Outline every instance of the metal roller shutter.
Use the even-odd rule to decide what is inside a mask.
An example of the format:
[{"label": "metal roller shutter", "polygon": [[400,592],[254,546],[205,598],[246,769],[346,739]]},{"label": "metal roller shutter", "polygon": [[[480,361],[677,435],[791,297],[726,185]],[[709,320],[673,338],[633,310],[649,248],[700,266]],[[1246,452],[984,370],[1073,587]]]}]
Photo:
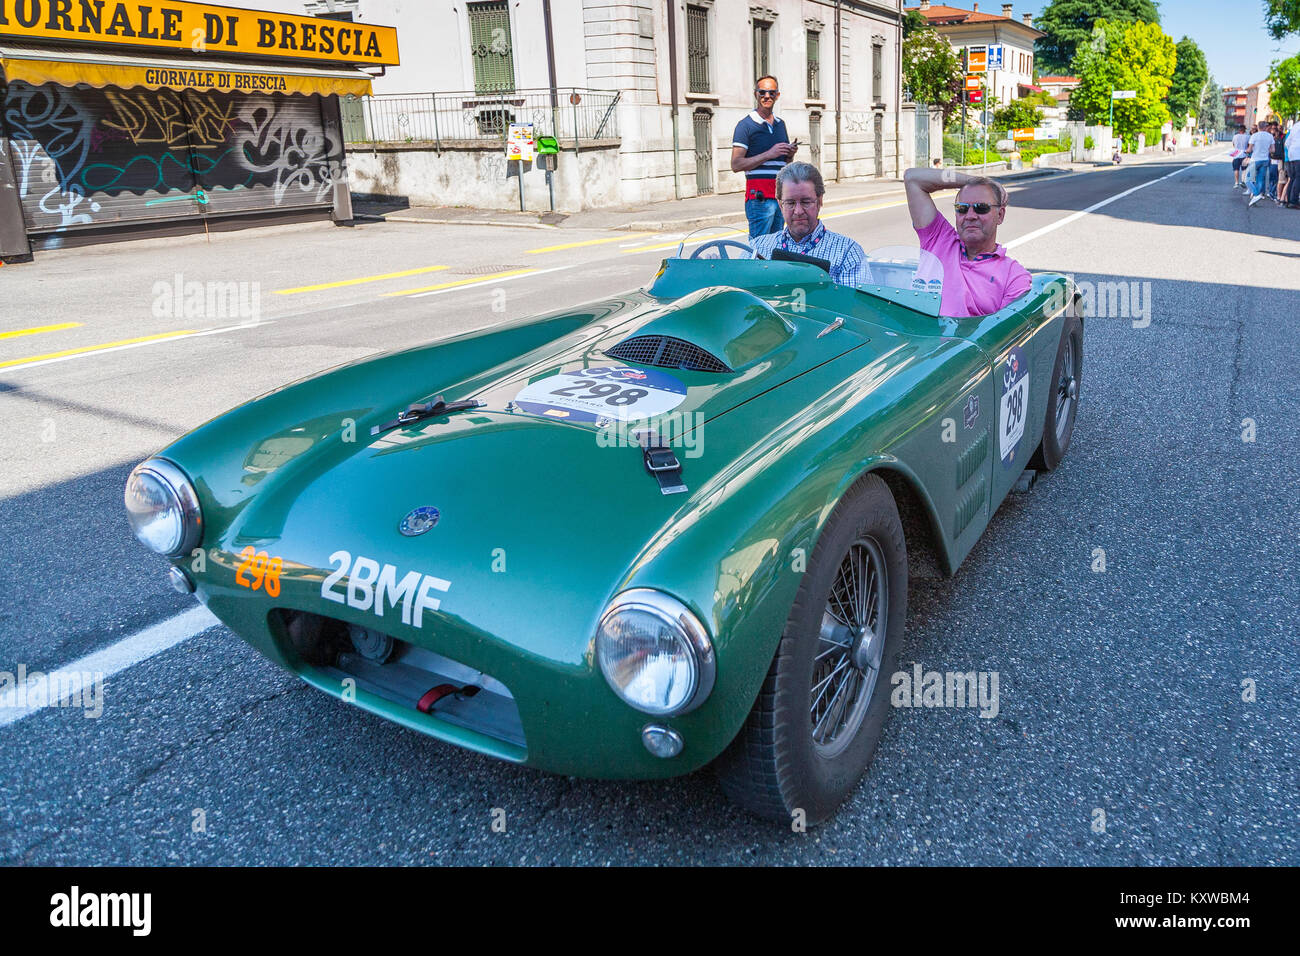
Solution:
[{"label": "metal roller shutter", "polygon": [[188,127],[180,94],[167,91],[126,91],[12,83],[7,86],[4,99],[4,117],[14,159],[18,190],[29,232],[44,233],[95,225],[181,218],[198,214],[188,143]]},{"label": "metal roller shutter", "polygon": [[160,222],[230,213],[331,206],[333,182],[343,175],[343,145],[325,136],[321,95],[260,94],[30,85],[15,80],[6,87],[3,101],[5,125],[14,157],[20,198],[29,232],[37,235],[119,224]]},{"label": "metal roller shutter", "polygon": [[324,99],[321,95],[186,93],[199,130],[202,117],[210,117],[209,127],[223,126],[226,132],[221,142],[208,147],[195,144],[194,171],[208,201],[205,212],[209,215],[253,211],[268,211],[308,207],[329,207],[333,202],[332,186],[344,174],[342,138],[329,138],[324,131],[322,108]]}]

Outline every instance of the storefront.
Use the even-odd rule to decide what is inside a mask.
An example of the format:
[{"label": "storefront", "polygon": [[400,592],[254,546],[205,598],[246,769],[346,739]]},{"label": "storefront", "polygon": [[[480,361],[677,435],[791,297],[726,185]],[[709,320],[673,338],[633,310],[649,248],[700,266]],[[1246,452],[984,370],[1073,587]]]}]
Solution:
[{"label": "storefront", "polygon": [[396,32],[392,28],[183,2],[146,4],[97,0],[0,0],[0,257],[23,258],[37,250],[128,235],[164,234],[308,218],[351,221],[339,97],[368,95],[372,76],[361,69],[398,63]]}]

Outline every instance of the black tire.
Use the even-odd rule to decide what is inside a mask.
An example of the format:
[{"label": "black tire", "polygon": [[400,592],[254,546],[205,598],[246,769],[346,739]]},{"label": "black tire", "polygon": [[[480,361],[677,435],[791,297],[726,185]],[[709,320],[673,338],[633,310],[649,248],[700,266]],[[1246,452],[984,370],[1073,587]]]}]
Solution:
[{"label": "black tire", "polygon": [[[724,790],[733,801],[759,815],[789,824],[799,809],[810,826],[828,819],[854,788],[871,761],[890,710],[890,676],[897,668],[907,604],[907,551],[897,506],[884,480],[868,474],[845,495],[824,528],[802,580],[775,657],[752,710],[737,737],[714,764]],[[868,598],[865,613],[843,615],[868,622],[879,643],[867,641],[859,648],[864,656],[876,658],[874,688],[866,691],[869,670],[852,666],[852,653],[835,651],[823,634],[823,620],[830,620],[833,587],[844,583],[839,574],[851,557],[860,562],[860,579],[871,583],[862,591],[878,596],[874,617]],[[821,681],[837,679],[821,675],[837,661],[849,663],[843,696],[854,703],[839,706],[813,693],[815,669]],[[845,627],[833,635],[847,639],[851,648],[859,646]],[[870,576],[875,564],[884,570],[884,581],[878,584]],[[813,707],[820,701],[825,708],[817,726],[813,720]],[[846,718],[837,736],[828,732]],[[821,695],[837,685],[824,683]],[[823,740],[813,740],[819,727]]]},{"label": "black tire", "polygon": [[[1041,442],[1029,464],[1028,468],[1049,472],[1055,470],[1061,463],[1069,447],[1081,391],[1083,348],[1083,326],[1080,318],[1071,312],[1066,317],[1053,369]],[[1066,370],[1067,361],[1072,368]]]}]

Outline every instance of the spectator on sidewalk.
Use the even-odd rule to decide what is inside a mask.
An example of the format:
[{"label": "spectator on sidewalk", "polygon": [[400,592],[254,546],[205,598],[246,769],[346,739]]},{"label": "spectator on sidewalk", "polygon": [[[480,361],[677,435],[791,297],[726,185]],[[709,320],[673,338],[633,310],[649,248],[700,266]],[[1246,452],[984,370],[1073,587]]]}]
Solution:
[{"label": "spectator on sidewalk", "polygon": [[1280,186],[1284,153],[1284,145],[1280,123],[1276,122],[1270,123],[1270,133],[1273,137],[1274,141],[1270,149],[1270,169],[1269,194],[1275,203],[1281,204]]},{"label": "spectator on sidewalk", "polygon": [[1289,172],[1287,160],[1287,153],[1285,143],[1285,134],[1279,122],[1277,129],[1274,134],[1276,151],[1279,162],[1278,173],[1278,182],[1275,201],[1280,205],[1285,204],[1287,192],[1289,185]]},{"label": "spectator on sidewalk", "polygon": [[[938,258],[944,269],[941,314],[948,317],[989,316],[1031,290],[1032,280],[1027,270],[1015,260],[1007,256],[1005,247],[997,243],[997,228],[1004,221],[1008,199],[1005,189],[994,180],[984,177],[974,177],[953,171],[915,168],[905,171],[904,182],[909,210],[921,247]],[[940,213],[930,194],[958,187],[955,206],[956,228]]]},{"label": "spectator on sidewalk", "polygon": [[1273,136],[1268,132],[1265,124],[1260,124],[1247,145],[1253,180],[1252,195],[1249,205],[1253,206],[1262,200],[1267,183],[1268,172],[1271,168],[1270,151],[1273,145]]},{"label": "spectator on sidewalk", "polygon": [[1285,142],[1287,158],[1288,181],[1289,185],[1286,204],[1288,208],[1300,209],[1300,122],[1293,123]]},{"label": "spectator on sidewalk", "polygon": [[733,135],[732,171],[746,173],[745,208],[751,238],[779,231],[784,225],[776,194],[776,176],[795,153],[798,144],[790,142],[784,121],[775,115],[774,110],[780,92],[776,78],[769,75],[758,78],[755,90],[756,108],[738,122]]},{"label": "spectator on sidewalk", "polygon": [[870,283],[872,278],[865,253],[860,244],[846,236],[827,230],[819,218],[825,190],[824,182],[818,169],[810,163],[792,162],[781,169],[776,181],[777,193],[786,225],[778,232],[756,237],[750,243],[756,258],[770,259],[775,248],[810,256],[828,261],[830,278],[838,284],[854,287]]},{"label": "spectator on sidewalk", "polygon": [[1246,152],[1250,138],[1244,124],[1237,127],[1237,131],[1232,140],[1234,151],[1240,154],[1233,158],[1234,188],[1246,188],[1243,178],[1243,167],[1246,161]]}]

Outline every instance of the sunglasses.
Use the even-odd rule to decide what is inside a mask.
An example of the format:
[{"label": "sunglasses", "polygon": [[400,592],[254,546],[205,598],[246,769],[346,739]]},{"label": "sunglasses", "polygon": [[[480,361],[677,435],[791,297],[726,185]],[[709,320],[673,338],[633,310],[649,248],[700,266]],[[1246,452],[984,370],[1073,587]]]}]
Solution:
[{"label": "sunglasses", "polygon": [[994,208],[999,208],[1003,204],[991,204],[983,202],[969,203],[963,203],[959,202],[954,205],[955,210],[958,215],[965,215],[972,207],[976,213],[980,215],[987,215]]},{"label": "sunglasses", "polygon": [[756,90],[755,92],[758,98],[763,99],[769,98],[774,99],[779,95],[779,90],[774,90],[770,91],[766,90]]}]

